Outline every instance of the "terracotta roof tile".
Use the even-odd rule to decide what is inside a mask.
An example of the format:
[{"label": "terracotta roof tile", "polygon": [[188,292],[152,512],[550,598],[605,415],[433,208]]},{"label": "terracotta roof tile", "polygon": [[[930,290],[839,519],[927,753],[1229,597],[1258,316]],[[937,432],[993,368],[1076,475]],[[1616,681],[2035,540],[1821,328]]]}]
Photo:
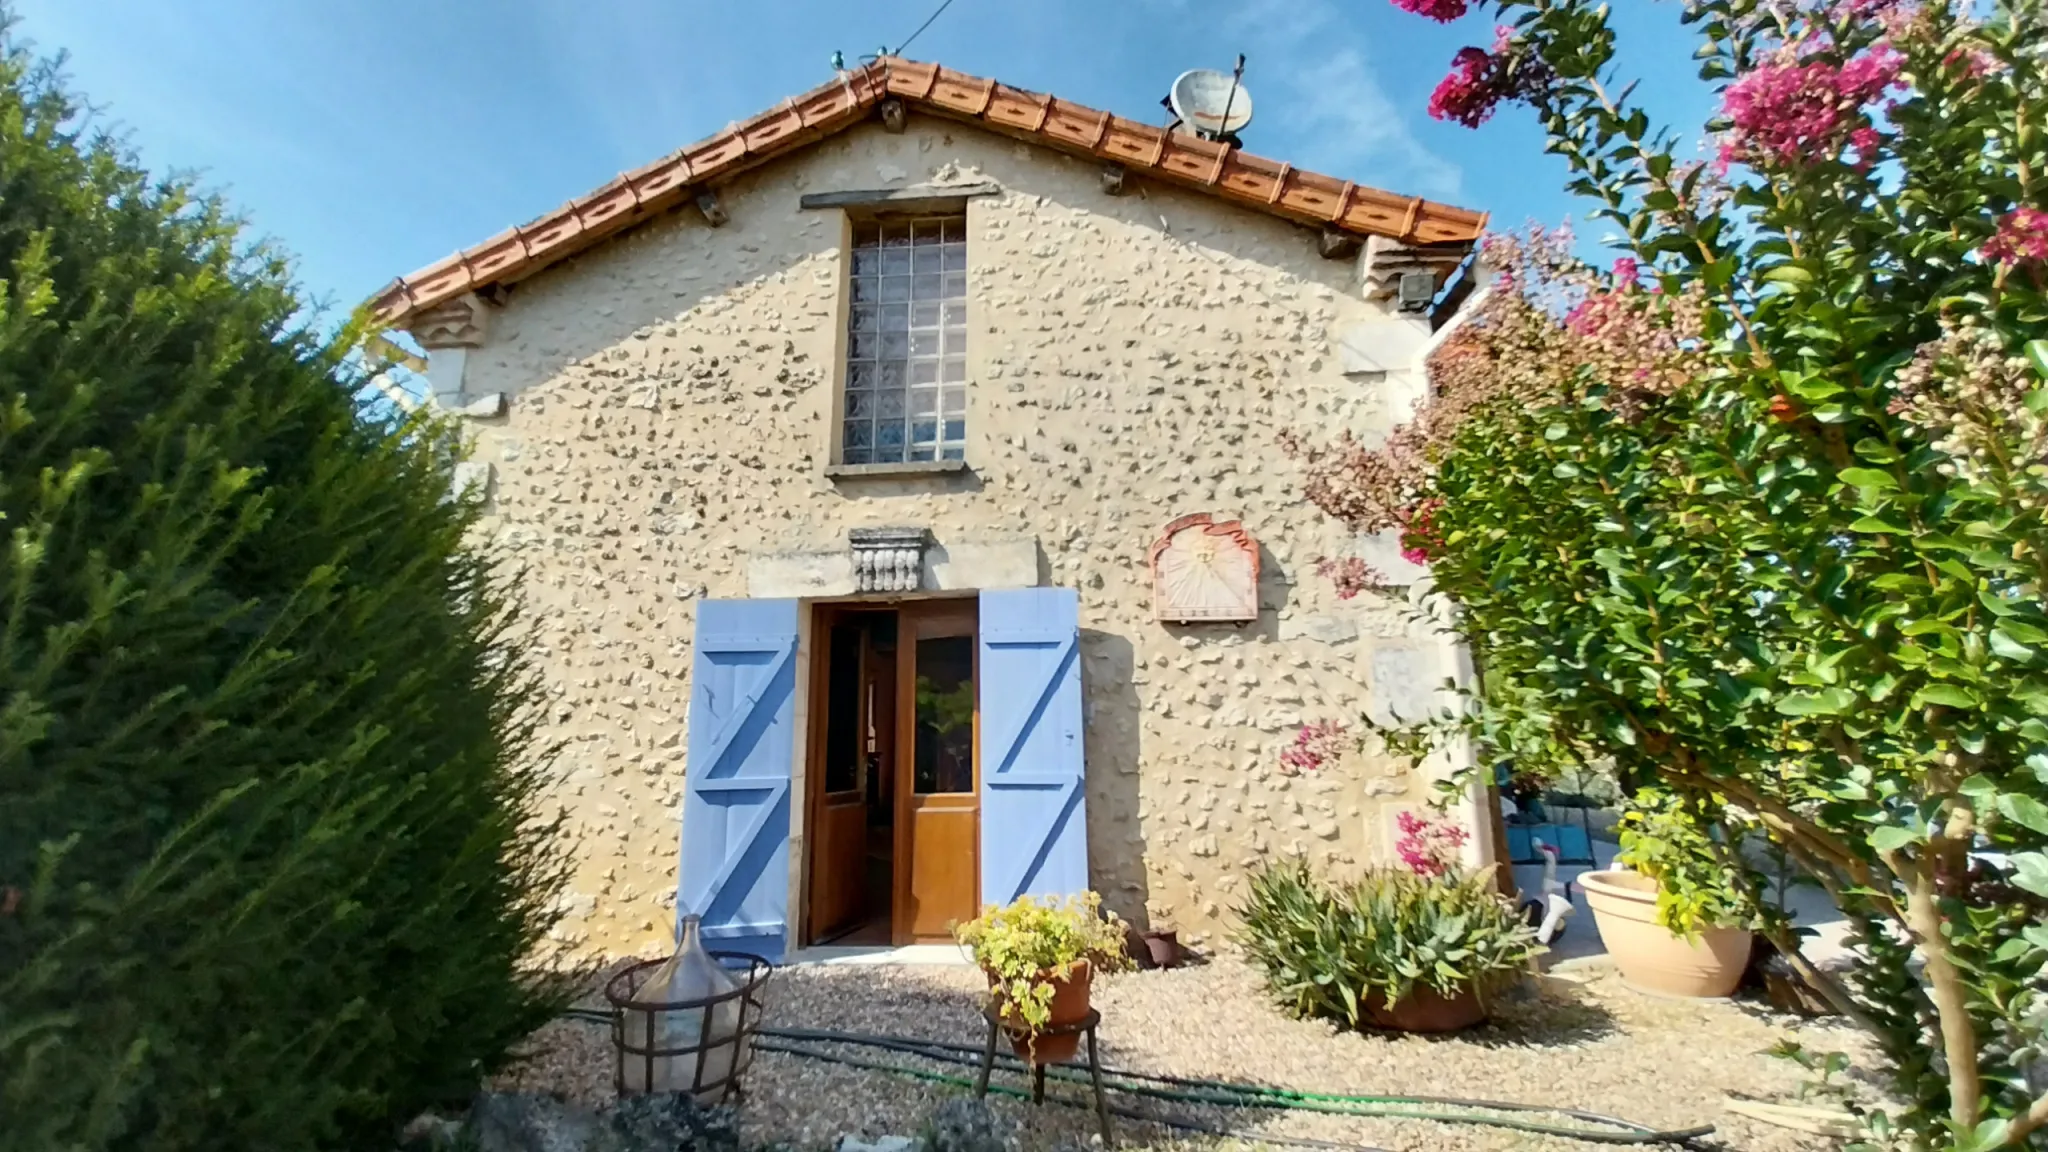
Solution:
[{"label": "terracotta roof tile", "polygon": [[963,119],[1065,152],[1119,162],[1131,170],[1298,222],[1422,244],[1472,243],[1483,231],[1486,215],[1352,183],[1089,107],[921,62],[884,57],[639,169],[622,174],[584,197],[393,282],[372,301],[380,320],[398,326],[425,309],[471,291],[523,278],[599,243],[607,236],[682,203],[697,188],[720,181],[865,120],[876,106],[893,95],[912,109]]}]

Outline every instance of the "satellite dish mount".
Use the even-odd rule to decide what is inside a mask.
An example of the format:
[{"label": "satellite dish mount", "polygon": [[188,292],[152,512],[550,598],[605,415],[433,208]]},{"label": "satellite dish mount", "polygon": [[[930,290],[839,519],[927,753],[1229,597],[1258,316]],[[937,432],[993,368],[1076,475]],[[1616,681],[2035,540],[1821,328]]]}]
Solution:
[{"label": "satellite dish mount", "polygon": [[1176,118],[1173,128],[1188,130],[1203,138],[1241,147],[1238,133],[1251,122],[1253,106],[1250,92],[1241,85],[1246,58],[1240,53],[1233,72],[1227,74],[1207,69],[1189,70],[1175,79],[1165,102]]}]

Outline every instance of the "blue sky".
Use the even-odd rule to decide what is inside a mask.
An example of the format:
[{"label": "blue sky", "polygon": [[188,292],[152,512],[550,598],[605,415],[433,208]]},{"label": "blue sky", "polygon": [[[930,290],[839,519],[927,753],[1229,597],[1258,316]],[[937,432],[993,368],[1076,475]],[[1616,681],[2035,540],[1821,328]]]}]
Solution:
[{"label": "blue sky", "polygon": [[[347,308],[395,277],[475,242],[830,77],[829,57],[893,49],[930,14],[939,0],[495,0],[314,2],[297,0],[15,0],[20,34],[43,52],[67,51],[72,83],[125,132],[151,167],[195,170],[205,186],[224,192],[258,231],[295,253],[309,295]],[[1242,51],[1257,118],[1244,135],[1248,150],[1357,181],[1493,212],[1496,226],[1582,215],[1526,110],[1509,109],[1476,133],[1428,119],[1425,100],[1458,46],[1492,39],[1480,17],[1440,27],[1373,0],[957,0],[905,53],[1156,123],[1171,78],[1188,67],[1227,68]],[[1620,25],[1653,109],[1693,131],[1712,97],[1693,77],[1676,3],[1622,0]]]}]

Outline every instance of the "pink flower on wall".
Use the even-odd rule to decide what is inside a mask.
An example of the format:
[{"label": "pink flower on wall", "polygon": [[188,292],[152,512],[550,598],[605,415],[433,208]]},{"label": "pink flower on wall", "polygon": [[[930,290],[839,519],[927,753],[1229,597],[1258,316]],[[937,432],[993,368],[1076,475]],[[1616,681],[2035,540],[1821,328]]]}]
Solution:
[{"label": "pink flower on wall", "polygon": [[1437,21],[1447,23],[1466,15],[1469,5],[1467,0],[1393,0],[1394,5],[1403,11]]},{"label": "pink flower on wall", "polygon": [[1461,852],[1470,835],[1466,830],[1444,818],[1420,815],[1412,811],[1402,811],[1396,817],[1397,830],[1402,834],[1395,844],[1395,851],[1404,866],[1419,876],[1434,878],[1452,873],[1457,867]]},{"label": "pink flower on wall", "polygon": [[1401,557],[1411,564],[1426,565],[1443,547],[1442,534],[1435,528],[1433,516],[1443,502],[1437,498],[1420,502],[1401,517]]},{"label": "pink flower on wall", "polygon": [[1338,560],[1325,558],[1317,561],[1315,571],[1333,582],[1339,600],[1350,600],[1363,592],[1387,584],[1384,575],[1360,557],[1351,557]]},{"label": "pink flower on wall", "polygon": [[1297,775],[1317,771],[1341,757],[1349,742],[1347,725],[1339,721],[1326,721],[1308,724],[1298,731],[1293,744],[1280,755],[1281,772],[1287,775]]},{"label": "pink flower on wall", "polygon": [[2048,211],[2030,207],[2022,207],[2001,218],[1996,232],[1980,249],[1983,258],[1991,263],[2040,265],[2048,262]]}]

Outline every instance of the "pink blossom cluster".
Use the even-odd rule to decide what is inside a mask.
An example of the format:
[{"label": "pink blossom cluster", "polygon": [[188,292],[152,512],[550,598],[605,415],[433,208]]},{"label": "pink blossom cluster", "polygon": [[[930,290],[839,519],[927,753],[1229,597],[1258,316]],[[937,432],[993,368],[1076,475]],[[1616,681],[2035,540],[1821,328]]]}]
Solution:
[{"label": "pink blossom cluster", "polygon": [[1433,91],[1428,104],[1428,114],[1435,119],[1455,122],[1474,129],[1489,119],[1500,102],[1514,95],[1513,86],[1508,80],[1504,57],[1470,46],[1459,50],[1453,59],[1451,70]]},{"label": "pink blossom cluster", "polygon": [[1395,845],[1395,851],[1402,864],[1417,875],[1427,878],[1437,878],[1451,873],[1457,868],[1461,850],[1470,837],[1466,830],[1444,818],[1419,815],[1412,811],[1402,811],[1396,818],[1397,828],[1401,835]]},{"label": "pink blossom cluster", "polygon": [[1279,755],[1282,774],[1295,775],[1316,771],[1342,756],[1349,742],[1347,726],[1340,721],[1325,721],[1307,724],[1297,733],[1293,744]]},{"label": "pink blossom cluster", "polygon": [[1426,565],[1434,557],[1443,553],[1445,545],[1441,533],[1434,524],[1434,515],[1444,502],[1439,497],[1422,501],[1404,513],[1401,519],[1401,557],[1411,564]]},{"label": "pink blossom cluster", "polygon": [[1469,5],[1468,0],[1393,0],[1394,6],[1406,12],[1440,22],[1447,23],[1466,15]]},{"label": "pink blossom cluster", "polygon": [[1331,581],[1340,600],[1350,600],[1363,592],[1386,585],[1386,578],[1377,569],[1358,556],[1340,559],[1323,558],[1317,561],[1315,568],[1317,574]]},{"label": "pink blossom cluster", "polygon": [[1730,138],[1723,144],[1721,160],[1757,160],[1802,165],[1840,156],[1845,147],[1856,149],[1858,165],[1869,166],[1882,139],[1864,110],[1898,84],[1903,58],[1891,46],[1882,43],[1839,64],[1816,59],[1800,60],[1787,51],[1731,82],[1724,95],[1723,111],[1731,123]]},{"label": "pink blossom cluster", "polygon": [[1981,254],[1986,261],[1999,264],[2038,265],[2048,264],[2048,211],[2030,207],[2022,207],[2002,217],[1994,234],[1981,248]]}]

